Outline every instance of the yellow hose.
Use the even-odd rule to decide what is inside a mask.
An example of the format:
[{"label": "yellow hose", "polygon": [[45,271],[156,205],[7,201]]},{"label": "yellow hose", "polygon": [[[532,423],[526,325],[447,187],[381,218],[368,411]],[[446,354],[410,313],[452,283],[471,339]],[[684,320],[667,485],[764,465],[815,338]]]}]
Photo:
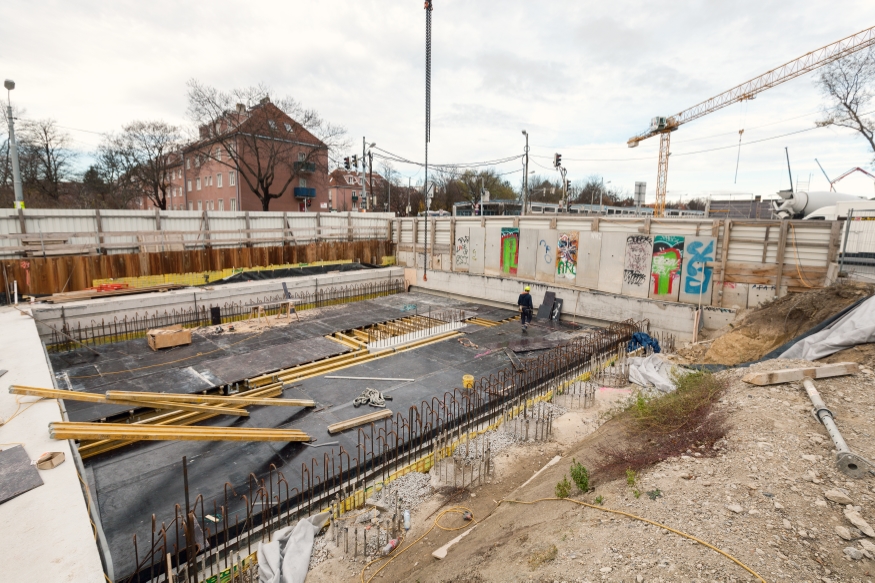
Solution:
[{"label": "yellow hose", "polygon": [[[502,499],[493,510],[492,513],[503,503],[510,503],[532,505],[544,501],[559,501],[570,502],[600,511],[621,515],[653,525],[694,541],[726,557],[751,574],[763,583],[768,583],[762,576],[736,558],[724,551],[696,537],[654,521],[625,512],[587,503],[569,498],[548,497],[530,501],[512,500]],[[365,572],[373,564],[383,559],[381,557],[366,564],[361,573],[361,583],[370,583],[378,573],[398,556],[416,544],[431,532],[436,526],[443,530],[451,531],[466,528],[468,524],[455,528],[442,527],[438,522],[445,513],[461,513],[469,509],[462,507],[453,507],[442,512],[437,516],[431,528],[405,548],[393,553],[387,561],[365,582]]]}]

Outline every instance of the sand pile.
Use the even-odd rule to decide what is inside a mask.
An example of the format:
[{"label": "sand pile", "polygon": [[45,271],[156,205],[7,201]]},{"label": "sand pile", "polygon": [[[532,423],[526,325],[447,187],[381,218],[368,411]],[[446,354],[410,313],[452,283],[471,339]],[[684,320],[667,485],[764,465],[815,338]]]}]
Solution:
[{"label": "sand pile", "polygon": [[849,282],[801,293],[788,295],[766,303],[740,315],[725,334],[713,341],[701,362],[715,364],[734,365],[759,359],[769,352],[810,329],[859,300],[875,293],[875,286]]}]

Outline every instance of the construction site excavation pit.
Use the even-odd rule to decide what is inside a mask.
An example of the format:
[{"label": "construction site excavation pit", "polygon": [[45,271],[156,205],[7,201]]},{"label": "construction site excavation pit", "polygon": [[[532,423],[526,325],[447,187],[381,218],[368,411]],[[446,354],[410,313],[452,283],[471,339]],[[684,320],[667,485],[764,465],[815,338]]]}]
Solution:
[{"label": "construction site excavation pit", "polygon": [[[204,407],[234,406],[221,399],[250,397],[254,404],[237,405],[244,415],[158,409],[126,402],[97,402],[63,399],[68,422],[108,428],[128,427],[122,440],[109,435],[77,441],[88,484],[112,558],[117,580],[164,581],[169,554],[173,572],[197,570],[199,581],[253,555],[259,541],[280,528],[329,508],[338,519],[405,472],[436,470],[445,486],[460,486],[489,474],[488,439],[474,439],[478,433],[505,422],[498,448],[516,440],[546,439],[557,407],[545,402],[558,390],[566,390],[600,358],[606,358],[648,323],[631,321],[606,328],[592,328],[563,322],[535,320],[524,337],[515,311],[392,287],[370,297],[312,305],[292,313],[268,307],[264,315],[191,327],[191,344],[153,351],[144,338],[79,346],[72,350],[50,349],[49,354],[59,389],[113,397],[165,393],[172,404],[177,395],[201,395]],[[256,430],[298,430],[307,436],[305,441],[233,440],[232,432]],[[367,388],[380,392],[385,407],[353,404]],[[331,433],[328,429],[369,413],[380,419]],[[292,400],[313,406],[272,406],[260,404],[258,399]],[[178,438],[155,437],[157,427],[178,428]],[[566,401],[584,407],[588,397],[582,394]],[[473,389],[462,388],[466,374],[476,379]],[[227,434],[215,441],[216,429]]]}]

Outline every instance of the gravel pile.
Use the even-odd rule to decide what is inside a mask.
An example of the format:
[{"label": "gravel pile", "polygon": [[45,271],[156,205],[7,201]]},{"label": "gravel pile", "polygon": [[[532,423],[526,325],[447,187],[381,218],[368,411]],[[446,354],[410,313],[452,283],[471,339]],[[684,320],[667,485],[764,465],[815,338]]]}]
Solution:
[{"label": "gravel pile", "polygon": [[430,475],[417,472],[411,472],[389,483],[375,498],[385,503],[394,505],[396,498],[400,499],[402,511],[405,509],[411,510],[432,495],[433,490],[430,484]]},{"label": "gravel pile", "polygon": [[490,447],[493,457],[499,452],[517,443],[518,439],[511,433],[493,430],[478,436],[468,442],[467,449],[465,444],[458,446],[454,452],[453,457],[460,460],[476,460],[482,458],[484,450],[487,444]]}]

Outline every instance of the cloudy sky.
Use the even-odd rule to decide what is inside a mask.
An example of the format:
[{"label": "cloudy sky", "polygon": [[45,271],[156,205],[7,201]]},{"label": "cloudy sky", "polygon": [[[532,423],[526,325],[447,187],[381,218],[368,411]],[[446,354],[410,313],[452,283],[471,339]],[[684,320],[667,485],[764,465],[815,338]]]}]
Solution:
[{"label": "cloudy sky", "polygon": [[[720,1],[506,1],[436,0],[433,21],[432,137],[430,162],[449,163],[494,160],[523,152],[522,128],[530,132],[531,168],[552,178],[552,153],[561,152],[572,181],[596,174],[631,193],[635,181],[647,181],[649,201],[655,186],[658,138],[628,150],[625,140],[646,129],[652,116],[673,114],[798,56],[875,24],[875,2],[867,0],[796,1],[746,0]],[[18,82],[12,98],[32,118],[52,118],[69,130],[77,149],[87,153],[100,141],[100,135],[134,119],[159,119],[186,124],[186,82],[193,78],[224,89],[263,83],[320,111],[328,120],[346,126],[360,153],[362,135],[391,152],[412,160],[424,159],[424,13],[422,0],[231,1],[189,2],[162,0],[6,0],[0,26],[0,75]],[[815,157],[833,177],[855,166],[867,167],[873,158],[862,139],[847,130],[818,129],[742,146],[737,181],[735,175],[739,129],[745,129],[742,144],[813,128],[823,102],[810,74],[682,127],[673,135],[668,187],[670,199],[731,192],[769,195],[788,186],[784,147],[789,147],[794,175],[817,191],[829,186],[815,163]],[[841,183],[841,191],[875,197],[874,183],[859,174]],[[522,178],[521,165],[515,161],[499,167],[516,186]],[[395,164],[401,176],[422,180],[420,168]]]}]

